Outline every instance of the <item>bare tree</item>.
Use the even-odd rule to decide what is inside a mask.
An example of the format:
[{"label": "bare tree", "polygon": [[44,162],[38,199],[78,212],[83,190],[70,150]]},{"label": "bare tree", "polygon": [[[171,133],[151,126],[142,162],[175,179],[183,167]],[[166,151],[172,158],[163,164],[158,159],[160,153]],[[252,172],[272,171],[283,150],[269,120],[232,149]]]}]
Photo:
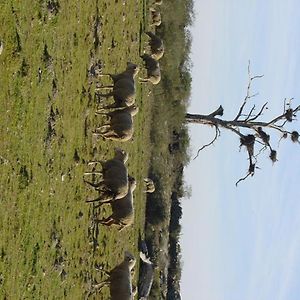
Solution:
[{"label": "bare tree", "polygon": [[[186,119],[187,123],[191,123],[212,126],[215,130],[215,135],[213,140],[199,149],[195,158],[197,158],[202,150],[212,145],[219,137],[222,129],[227,129],[240,138],[240,148],[245,147],[247,151],[249,163],[247,174],[236,182],[236,185],[250,176],[254,175],[256,169],[259,168],[257,165],[259,155],[266,150],[269,150],[269,157],[273,163],[277,161],[277,152],[271,144],[270,139],[270,134],[276,132],[276,131],[280,133],[281,137],[279,141],[288,137],[295,143],[299,143],[299,135],[298,131],[290,131],[286,129],[287,123],[294,121],[297,113],[300,109],[300,105],[295,108],[292,108],[292,102],[293,98],[289,99],[284,99],[283,108],[283,112],[271,119],[266,121],[260,121],[263,115],[264,111],[268,109],[268,102],[265,102],[257,112],[255,104],[250,108],[245,108],[250,99],[258,95],[258,94],[251,94],[251,85],[254,80],[264,77],[263,75],[251,76],[250,67],[250,61],[248,67],[248,75],[249,77],[246,95],[243,102],[239,108],[237,115],[231,120],[223,120],[221,117],[224,111],[222,106],[219,106],[217,110],[207,115],[194,114],[186,113]],[[258,150],[255,146],[259,146]]]}]

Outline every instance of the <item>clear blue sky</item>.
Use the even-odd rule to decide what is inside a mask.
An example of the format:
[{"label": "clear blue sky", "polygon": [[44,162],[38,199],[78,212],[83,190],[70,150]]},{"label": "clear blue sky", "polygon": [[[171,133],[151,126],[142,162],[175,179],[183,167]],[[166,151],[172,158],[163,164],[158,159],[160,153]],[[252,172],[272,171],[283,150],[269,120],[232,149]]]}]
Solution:
[{"label": "clear blue sky", "polygon": [[[278,161],[273,167],[267,152],[259,165],[262,170],[258,170],[255,176],[235,187],[236,180],[246,173],[248,167],[244,150],[239,153],[239,140],[234,136],[223,131],[221,137],[212,148],[203,151],[198,159],[191,162],[185,173],[185,182],[192,187],[192,197],[183,201],[182,237],[183,271],[181,286],[183,300],[300,300],[300,191],[299,187],[300,171],[300,145],[293,144],[289,141],[282,142],[278,152]],[[224,118],[231,118],[236,115],[239,105],[245,96],[247,83],[247,63],[251,60],[252,74],[264,74],[264,78],[253,84],[253,92],[260,92],[259,96],[252,100],[259,104],[269,101],[269,112],[263,116],[267,118],[283,111],[283,98],[295,97],[295,105],[300,103],[300,2],[296,0],[267,0],[263,1],[249,0],[194,0],[195,4],[196,17],[192,31],[193,39],[192,56],[193,68],[192,72],[193,80],[192,97],[189,112],[196,113],[210,113],[222,103],[225,110]],[[191,144],[191,155],[195,154],[198,147],[209,141],[214,134],[214,130],[190,124]],[[275,146],[279,137],[275,134],[272,141]],[[294,125],[300,130],[300,115],[299,123]]]}]

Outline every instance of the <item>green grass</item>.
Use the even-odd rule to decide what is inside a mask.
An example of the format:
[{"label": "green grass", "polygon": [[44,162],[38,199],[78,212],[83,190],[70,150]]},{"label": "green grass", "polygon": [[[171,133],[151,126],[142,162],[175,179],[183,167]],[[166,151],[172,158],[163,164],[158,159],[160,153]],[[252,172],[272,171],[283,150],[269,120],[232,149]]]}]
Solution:
[{"label": "green grass", "polygon": [[[142,191],[142,178],[147,175],[150,152],[150,131],[151,97],[147,97],[148,87],[137,86],[137,101],[141,112],[135,117],[135,132],[134,142],[124,144],[93,138],[91,132],[99,124],[104,122],[103,117],[93,116],[97,106],[94,99],[95,82],[89,83],[87,71],[93,61],[99,59],[104,63],[103,72],[123,71],[127,61],[140,62],[139,52],[144,43],[140,36],[140,26],[144,26],[143,3],[137,0],[126,0],[126,5],[122,5],[122,1],[103,0],[95,1],[59,1],[58,11],[49,11],[46,1],[7,1],[0,3],[0,38],[4,43],[4,50],[0,58],[0,139],[0,281],[0,299],[83,299],[91,281],[95,279],[99,282],[102,277],[94,268],[94,264],[103,264],[108,270],[121,261],[125,248],[137,254],[138,235],[144,231],[145,195]],[[139,181],[135,195],[136,211],[135,226],[118,233],[116,229],[99,227],[98,248],[94,251],[92,235],[89,231],[93,208],[84,202],[97,194],[83,183],[83,174],[88,168],[86,162],[92,159],[110,159],[117,144],[130,153],[129,172]],[[97,299],[108,299],[108,289],[104,289]],[[110,208],[101,209],[101,216],[110,215]]]}]

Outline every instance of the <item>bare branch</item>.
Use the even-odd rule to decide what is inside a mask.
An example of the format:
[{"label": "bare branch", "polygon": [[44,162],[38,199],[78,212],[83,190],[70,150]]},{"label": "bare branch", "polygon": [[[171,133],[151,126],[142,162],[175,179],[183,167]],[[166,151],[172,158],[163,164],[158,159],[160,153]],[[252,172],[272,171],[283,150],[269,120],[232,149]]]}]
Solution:
[{"label": "bare branch", "polygon": [[[267,125],[265,126],[268,126],[272,124],[275,124],[281,120],[286,119],[286,110],[283,114],[276,117],[269,122],[265,124]],[[300,109],[300,105],[298,106],[294,109],[292,109],[292,112],[294,116]]]},{"label": "bare branch", "polygon": [[265,146],[266,144],[265,143],[258,140],[257,140],[254,142],[261,144],[259,145]]},{"label": "bare branch", "polygon": [[215,126],[215,135],[213,139],[210,143],[206,144],[199,149],[198,150],[196,156],[192,159],[194,160],[198,157],[201,151],[207,147],[211,146],[217,139],[220,135],[220,131],[218,127],[219,126]]},{"label": "bare branch", "polygon": [[254,117],[247,120],[246,118],[246,120],[251,122],[252,121],[256,120],[259,116],[261,116],[266,107],[266,105],[269,103],[267,102],[265,103],[264,104],[261,108],[261,109],[258,114]]},{"label": "bare branch", "polygon": [[278,143],[278,148],[280,145],[280,143],[282,139],[286,139],[287,135],[283,134],[279,140]]},{"label": "bare branch", "polygon": [[239,179],[235,184],[237,187],[238,185],[241,181],[243,181],[249,177],[250,175],[252,176],[254,175],[251,175],[252,174],[248,172],[247,175],[242,178]]},{"label": "bare branch", "polygon": [[248,83],[246,97],[245,95],[244,101],[240,108],[238,113],[235,118],[234,121],[237,121],[240,117],[242,114],[244,108],[246,104],[248,99],[252,98],[258,95],[258,93],[256,93],[252,95],[250,95],[251,85],[253,80],[258,79],[263,77],[263,75],[258,75],[251,77],[250,65],[250,61],[249,59],[248,66],[248,79],[249,77]]},{"label": "bare branch", "polygon": [[261,78],[265,75],[257,75],[253,77],[250,79],[252,80]]},{"label": "bare branch", "polygon": [[208,115],[210,117],[223,116],[224,110],[221,104],[215,111]]},{"label": "bare branch", "polygon": [[294,98],[290,98],[287,103],[286,99],[287,100],[285,97],[284,102],[284,107],[283,112],[285,112],[287,108],[290,108],[292,100],[294,100]]},{"label": "bare branch", "polygon": [[248,99],[253,98],[259,95],[258,91],[257,93],[253,94],[248,96]]},{"label": "bare branch", "polygon": [[248,173],[243,177],[238,180],[235,185],[237,186],[240,182],[245,180],[246,179],[250,176],[253,176],[254,175],[256,166],[254,162],[253,164],[252,158],[252,154],[248,149],[247,147],[247,149],[249,157],[249,164]]},{"label": "bare branch", "polygon": [[248,121],[253,115],[252,114],[254,111],[256,107],[254,104],[247,116],[245,120],[243,121]]},{"label": "bare branch", "polygon": [[281,125],[277,125],[277,127],[282,128],[284,128],[285,124],[289,121],[287,120],[285,120]]},{"label": "bare branch", "polygon": [[274,125],[270,125],[269,127],[278,131],[279,131],[284,134],[287,133],[287,134],[291,134],[291,132],[283,129],[281,126]]},{"label": "bare branch", "polygon": [[257,157],[267,149],[267,147],[265,144],[258,152],[255,156],[254,154],[254,158],[257,159]]},{"label": "bare branch", "polygon": [[249,96],[246,96],[242,105],[240,108],[238,113],[234,120],[235,121],[237,121],[242,114],[244,107],[246,104],[248,97]]},{"label": "bare branch", "polygon": [[[250,114],[250,112],[247,114],[241,114],[241,117],[246,117],[244,118],[250,117],[248,118],[253,117],[256,116],[254,114]],[[245,121],[245,120],[244,119],[244,121]]]}]

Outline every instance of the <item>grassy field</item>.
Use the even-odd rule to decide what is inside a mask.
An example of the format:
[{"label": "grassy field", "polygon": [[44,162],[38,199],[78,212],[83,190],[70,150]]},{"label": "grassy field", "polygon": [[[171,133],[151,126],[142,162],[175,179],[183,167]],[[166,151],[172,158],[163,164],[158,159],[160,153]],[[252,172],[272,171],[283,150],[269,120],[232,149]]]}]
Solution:
[{"label": "grassy field", "polygon": [[[104,123],[105,118],[93,115],[97,105],[94,95],[96,79],[89,75],[88,71],[93,62],[101,61],[103,72],[114,72],[123,70],[128,60],[141,64],[139,56],[145,38],[141,33],[144,29],[145,19],[145,4],[140,0],[50,1],[15,1],[0,1],[0,39],[4,44],[4,50],[0,57],[0,98],[1,104],[0,139],[0,299],[83,299],[92,282],[101,280],[101,274],[94,269],[98,263],[108,270],[122,260],[123,252],[126,248],[137,255],[137,243],[139,234],[143,235],[144,225],[145,198],[141,178],[147,175],[150,150],[150,129],[151,99],[148,95],[148,87],[137,85],[137,103],[141,110],[135,119],[135,141],[123,144],[93,138],[91,132],[99,124]],[[99,231],[91,229],[91,216],[100,214],[84,201],[98,195],[83,183],[83,173],[88,169],[87,162],[92,159],[110,159],[114,146],[121,146],[129,152],[129,171],[139,182],[135,193],[136,213],[135,226],[118,233],[116,229],[99,227]],[[97,299],[108,299],[108,289],[104,289]],[[102,208],[100,216],[108,216],[111,208]]]}]

